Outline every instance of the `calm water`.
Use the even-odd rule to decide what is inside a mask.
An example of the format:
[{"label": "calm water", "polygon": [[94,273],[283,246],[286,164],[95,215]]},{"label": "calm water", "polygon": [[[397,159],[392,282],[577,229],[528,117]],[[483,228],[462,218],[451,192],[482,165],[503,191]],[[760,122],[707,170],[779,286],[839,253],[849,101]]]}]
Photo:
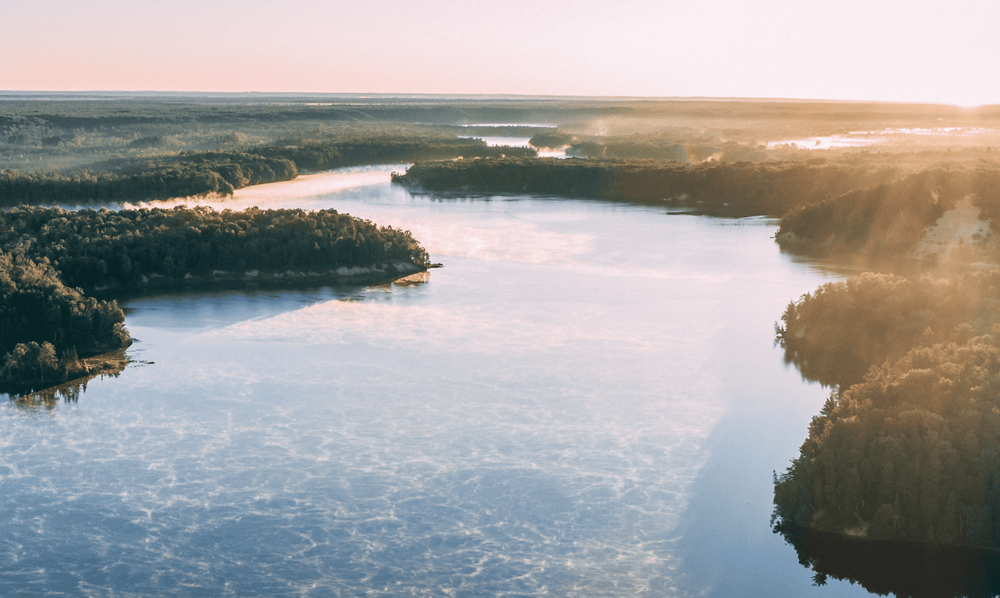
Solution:
[{"label": "calm water", "polygon": [[815,589],[791,548],[770,532],[771,474],[793,459],[827,393],[786,368],[772,343],[774,323],[787,303],[831,276],[780,254],[772,239],[773,221],[713,219],[599,202],[520,198],[448,199],[411,195],[384,182],[396,166],[333,174],[343,185],[249,189],[227,205],[327,207],[411,230],[444,267],[410,282],[370,288],[178,295],[131,301],[126,325],[139,340],[130,354],[156,364],[127,368],[118,379],[93,380],[78,401],[31,409],[9,401],[0,408],[0,595],[64,596],[840,596],[868,594],[845,583]]}]

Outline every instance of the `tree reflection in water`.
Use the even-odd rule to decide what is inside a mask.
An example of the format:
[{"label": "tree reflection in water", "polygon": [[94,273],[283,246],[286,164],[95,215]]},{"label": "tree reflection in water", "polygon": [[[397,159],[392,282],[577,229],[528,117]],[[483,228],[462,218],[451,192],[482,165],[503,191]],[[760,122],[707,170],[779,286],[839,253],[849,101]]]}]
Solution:
[{"label": "tree reflection in water", "polygon": [[814,579],[815,585],[824,585],[829,578],[857,583],[870,592],[881,595],[893,594],[899,598],[986,598],[1000,595],[1000,551],[967,547],[906,542],[872,540],[822,532],[779,523],[774,530],[796,549],[800,564],[815,571]]},{"label": "tree reflection in water", "polygon": [[96,378],[102,379],[106,376],[117,378],[129,364],[148,365],[152,362],[131,360],[123,349],[81,360],[86,364],[89,371],[89,375],[68,381],[62,384],[30,393],[10,395],[11,402],[20,407],[29,408],[41,408],[54,409],[61,398],[63,402],[76,402],[81,394],[86,391],[88,382]]}]

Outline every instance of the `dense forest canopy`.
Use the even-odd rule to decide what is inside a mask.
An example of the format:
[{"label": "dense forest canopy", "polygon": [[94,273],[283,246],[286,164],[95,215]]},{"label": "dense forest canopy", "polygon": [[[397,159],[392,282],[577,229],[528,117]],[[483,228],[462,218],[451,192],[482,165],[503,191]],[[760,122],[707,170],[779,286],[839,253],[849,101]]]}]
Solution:
[{"label": "dense forest canopy", "polygon": [[51,172],[22,174],[12,170],[0,171],[0,207],[47,204],[77,205],[133,202],[207,195],[230,195],[237,189],[252,185],[294,179],[300,170],[314,171],[359,165],[402,162],[418,159],[442,159],[514,155],[534,155],[534,150],[523,148],[489,147],[479,139],[447,138],[413,136],[356,139],[318,140],[284,139],[271,144],[253,147],[244,152],[202,152],[124,161],[114,164],[115,169],[98,173],[80,172],[68,175]]},{"label": "dense forest canopy", "polygon": [[795,364],[805,378],[845,389],[861,381],[870,368],[899,358],[915,347],[948,342],[964,343],[972,337],[991,332],[993,326],[1000,323],[1000,272],[988,271],[961,275],[943,279],[925,275],[899,276],[888,274],[867,273],[836,283],[828,283],[788,305],[777,328],[777,341],[784,350],[786,362]]},{"label": "dense forest canopy", "polygon": [[820,415],[814,418],[800,456],[785,473],[776,479],[775,494],[777,529],[794,526],[885,540],[901,540],[1000,548],[1000,346],[994,333],[973,338],[964,343],[942,343],[913,349],[897,360],[874,367],[861,382],[830,398]]},{"label": "dense forest canopy", "polygon": [[710,162],[687,164],[677,161],[597,159],[537,159],[507,158],[448,162],[419,162],[394,181],[412,189],[435,192],[524,193],[585,197],[658,205],[688,207],[698,212],[731,215],[783,215],[798,207],[826,200],[853,189],[893,181],[899,174],[895,169],[871,169],[861,166],[803,162],[734,163]]},{"label": "dense forest canopy", "polygon": [[131,340],[123,325],[125,317],[114,301],[101,301],[87,295],[139,292],[190,285],[208,286],[307,282],[312,284],[338,279],[346,269],[363,268],[384,279],[429,267],[429,255],[407,231],[384,227],[331,210],[318,211],[249,209],[237,212],[181,207],[171,209],[91,210],[70,211],[60,208],[24,207],[0,212],[0,355],[6,355],[0,367],[0,392],[22,392],[48,386],[85,373],[78,357],[129,346]]},{"label": "dense forest canopy", "polygon": [[814,418],[799,457],[775,482],[776,531],[792,536],[803,528],[884,540],[929,542],[1000,549],[1000,271],[993,270],[937,279],[926,276],[864,275],[828,285],[788,306],[777,333],[787,359],[799,366],[803,376],[837,386],[820,415]]},{"label": "dense forest canopy", "polygon": [[0,366],[0,392],[24,392],[52,385],[88,373],[79,360],[78,354],[99,353],[129,346],[132,341],[127,331],[123,328],[124,314],[115,301],[99,301],[65,285],[47,259],[31,259],[21,247],[12,252],[0,249],[0,355],[4,356]]},{"label": "dense forest canopy", "polygon": [[44,257],[55,266],[66,283],[92,293],[108,289],[133,290],[147,287],[151,276],[177,281],[187,276],[210,276],[217,271],[240,273],[253,269],[272,272],[328,270],[378,264],[405,263],[421,269],[429,265],[429,256],[409,232],[382,226],[330,210],[309,212],[297,209],[221,211],[202,206],[191,208],[182,206],[170,209],[91,210],[68,211],[61,208],[26,207],[0,212],[0,247],[22,247],[33,256]]},{"label": "dense forest canopy", "polygon": [[[53,171],[70,174],[77,169],[107,170],[97,165],[101,161],[208,151],[241,152],[285,138],[308,139],[319,136],[407,134],[523,136],[528,138],[557,126],[559,133],[582,142],[624,144],[622,151],[681,144],[687,147],[722,148],[723,144],[735,144],[757,156],[762,145],[769,160],[810,159],[817,155],[801,145],[803,138],[865,132],[879,133],[879,151],[890,152],[952,148],[1000,146],[1000,111],[995,107],[965,109],[952,106],[878,103],[671,100],[468,97],[470,98],[285,94],[184,94],[46,93],[41,97],[28,93],[0,92],[0,167],[28,173]],[[825,151],[823,156],[848,158],[860,152],[850,148]],[[606,157],[663,158],[659,155],[613,153]],[[520,129],[474,126],[486,123],[529,125]],[[975,136],[961,136],[961,130],[980,129]],[[931,130],[948,131],[939,135],[928,135]]]},{"label": "dense forest canopy", "polygon": [[[782,218],[776,239],[783,250],[881,270],[911,271],[946,261],[1000,263],[1000,246],[996,242],[1000,217],[1000,164],[980,158],[969,164],[912,171],[913,161],[878,161],[876,165],[840,161],[734,162],[711,161],[691,164],[676,161],[599,159],[509,158],[417,163],[393,181],[415,191],[477,193],[526,193],[591,198],[683,208],[696,213],[733,216],[762,215]],[[978,232],[964,234],[969,227],[979,227]]]}]

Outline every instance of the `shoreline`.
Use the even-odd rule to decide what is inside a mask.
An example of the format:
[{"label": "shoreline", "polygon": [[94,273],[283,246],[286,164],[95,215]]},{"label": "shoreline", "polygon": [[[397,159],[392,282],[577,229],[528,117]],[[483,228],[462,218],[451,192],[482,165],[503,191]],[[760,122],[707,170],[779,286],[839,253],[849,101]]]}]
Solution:
[{"label": "shoreline", "polygon": [[883,540],[791,526],[777,531],[795,551],[801,562],[815,573],[815,579],[822,585],[828,577],[857,583],[869,592],[885,595],[892,594],[906,596],[934,596],[993,595],[1000,590],[1000,549],[986,547],[902,540]]},{"label": "shoreline", "polygon": [[21,393],[17,392],[6,392],[9,400],[26,407],[35,406],[52,406],[59,397],[69,400],[76,400],[81,392],[86,390],[86,385],[90,380],[100,377],[109,376],[116,377],[131,363],[151,364],[153,362],[146,362],[129,358],[127,354],[128,347],[78,358],[76,363],[77,367],[75,375],[59,383],[39,389]]},{"label": "shoreline", "polygon": [[[377,285],[390,283],[442,266],[438,264],[422,267],[402,262],[382,265],[384,266],[341,268],[324,273],[287,271],[283,273],[259,273],[237,277],[230,277],[170,279],[141,288],[122,289],[112,293],[110,289],[95,291],[92,295],[106,299],[125,300],[175,292],[268,289],[290,289],[340,285]],[[123,348],[79,358],[78,362],[82,367],[82,374],[54,385],[23,393],[7,392],[9,400],[25,406],[51,405],[56,401],[57,395],[74,401],[90,380],[107,375],[117,377],[129,364],[136,363],[150,366],[154,363],[131,359],[126,353],[131,346]]]},{"label": "shoreline", "polygon": [[94,296],[106,300],[122,300],[143,297],[164,292],[209,291],[218,290],[296,288],[343,285],[374,285],[388,283],[441,265],[435,263],[425,268],[405,261],[359,267],[348,268],[344,266],[324,272],[287,270],[282,272],[265,272],[253,270],[239,274],[217,271],[208,276],[194,276],[189,273],[182,278],[169,278],[157,275],[144,279],[140,286],[95,288],[91,292]]}]

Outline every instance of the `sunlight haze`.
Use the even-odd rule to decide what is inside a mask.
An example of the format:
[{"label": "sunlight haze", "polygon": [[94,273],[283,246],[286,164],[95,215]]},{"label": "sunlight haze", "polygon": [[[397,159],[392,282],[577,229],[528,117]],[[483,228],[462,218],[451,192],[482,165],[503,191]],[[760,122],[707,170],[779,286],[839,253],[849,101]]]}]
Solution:
[{"label": "sunlight haze", "polygon": [[749,2],[569,1],[480,3],[443,0],[425,3],[390,0],[362,3],[292,0],[283,3],[173,0],[153,4],[103,0],[81,3],[64,0],[13,0],[4,6],[5,21],[14,24],[0,40],[0,90],[132,90],[569,95],[680,97],[756,97],[938,102],[970,106],[1000,102],[1000,83],[994,75],[1000,44],[993,27],[1000,19],[1000,4],[972,2],[796,2],[780,0]]}]

